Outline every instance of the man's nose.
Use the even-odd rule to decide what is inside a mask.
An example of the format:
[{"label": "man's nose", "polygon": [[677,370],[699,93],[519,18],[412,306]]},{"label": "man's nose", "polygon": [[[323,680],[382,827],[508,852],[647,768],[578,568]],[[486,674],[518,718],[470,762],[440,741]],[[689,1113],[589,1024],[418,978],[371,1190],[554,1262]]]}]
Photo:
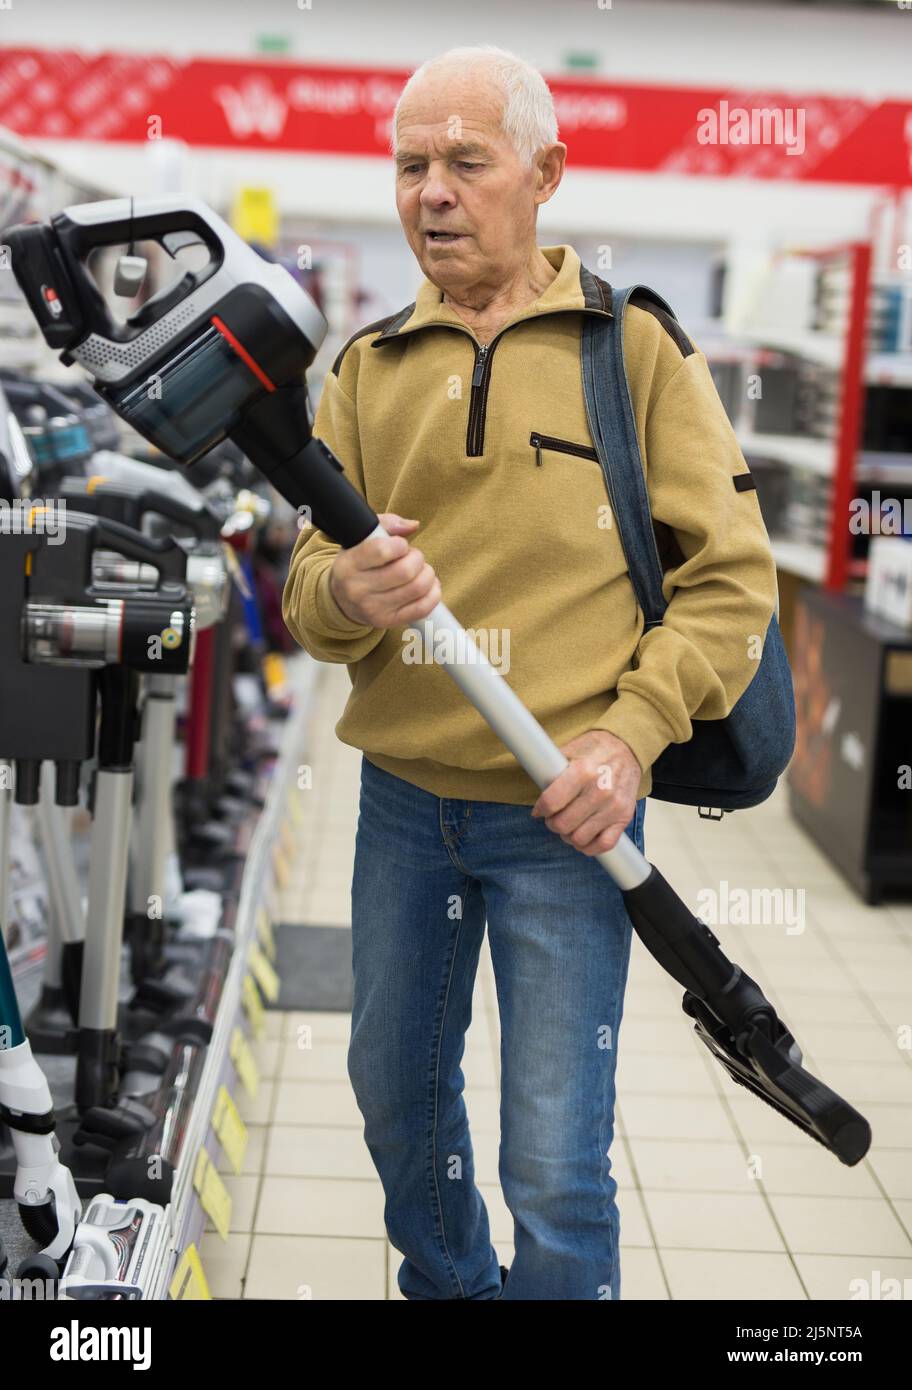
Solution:
[{"label": "man's nose", "polygon": [[444,201],[453,201],[455,197],[451,176],[444,166],[436,169],[431,165],[421,189],[420,198],[422,202],[431,205],[436,205]]}]

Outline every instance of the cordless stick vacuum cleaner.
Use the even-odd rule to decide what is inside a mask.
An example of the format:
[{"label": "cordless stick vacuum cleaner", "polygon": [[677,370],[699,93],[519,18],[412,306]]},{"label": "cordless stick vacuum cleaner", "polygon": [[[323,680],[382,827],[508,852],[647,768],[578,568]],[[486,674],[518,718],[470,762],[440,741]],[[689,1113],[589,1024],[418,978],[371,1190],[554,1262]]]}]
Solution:
[{"label": "cordless stick vacuum cleaner", "polygon": [[[191,464],[228,434],[281,495],[344,548],[385,533],[371,507],[343,475],[342,465],[323,442],[312,436],[312,413],[304,379],[327,330],[326,320],[284,268],[266,263],[199,200],[179,197],[112,200],[64,209],[47,224],[24,225],[5,232],[14,272],[47,341],[68,365],[77,361],[93,376],[95,388],[125,421],[179,463]],[[633,926],[656,960],[685,988],[684,1005],[700,1036],[730,1075],[852,1166],[870,1147],[870,1126],[856,1110],[803,1068],[800,1048],[756,983],[724,955],[718,941],[625,835],[597,859],[622,890]],[[475,650],[471,660],[450,660],[444,667],[539,787],[546,788],[569,763],[498,672]],[[157,241],[172,257],[189,244],[205,246],[209,260],[148,299],[124,324],[116,322],[85,265],[94,248],[144,239]],[[446,649],[465,653],[466,633],[442,602],[414,629],[425,643],[442,630],[455,639]]]},{"label": "cordless stick vacuum cleaner", "polygon": [[[134,983],[144,992],[144,1000],[149,1007],[167,1009],[178,1002],[177,995],[159,979],[166,969],[165,877],[171,844],[173,753],[176,720],[175,699],[179,675],[149,672],[145,676],[140,738],[137,762],[140,774],[127,923]],[[187,553],[186,579],[194,607],[197,650],[200,632],[216,625],[225,614],[227,576],[219,538],[220,522],[197,494],[193,506],[168,494],[165,474],[141,463],[138,467],[155,476],[154,484],[103,477],[62,479],[58,497],[76,509],[112,519],[141,532],[153,518],[164,518],[191,532],[190,538],[174,537]],[[154,589],[158,577],[153,569],[113,555],[94,559],[94,587],[115,596],[123,585],[141,593],[143,584]]]},{"label": "cordless stick vacuum cleaner", "polygon": [[[121,1097],[141,1096],[154,1113],[159,1099],[151,1093],[175,1087],[174,1074],[186,1071],[188,1059],[209,1042],[231,951],[225,931],[183,947],[183,955],[190,953],[192,981],[179,971],[166,973],[178,948],[166,950],[165,881],[173,815],[171,797],[175,732],[175,689],[181,673],[148,670],[143,676],[144,693],[137,758],[140,779],[132,839],[133,857],[129,880],[129,908],[125,920],[136,992],[120,1023],[130,1040],[117,1090]],[[161,490],[166,475],[148,465],[139,464],[118,483],[100,475],[90,479],[64,478],[60,485],[60,501],[141,531],[158,517],[187,529],[192,535],[173,538],[186,554],[186,583],[192,598],[195,634],[222,621],[229,582],[219,540],[220,522],[187,483],[188,502]],[[112,598],[123,592],[154,595],[160,579],[153,565],[123,558],[114,552],[96,551],[93,558],[93,589]],[[154,1023],[143,1022],[149,1012],[156,1017]]]}]

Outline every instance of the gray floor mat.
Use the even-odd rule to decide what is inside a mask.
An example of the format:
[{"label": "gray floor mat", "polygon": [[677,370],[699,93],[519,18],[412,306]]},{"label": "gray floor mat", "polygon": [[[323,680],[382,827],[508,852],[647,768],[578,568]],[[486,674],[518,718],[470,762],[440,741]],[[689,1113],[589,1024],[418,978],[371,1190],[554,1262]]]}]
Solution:
[{"label": "gray floor mat", "polygon": [[279,999],[272,1007],[281,1010],[313,1010],[350,1012],[352,1008],[351,928],[280,924],[274,929],[277,952],[275,965],[281,984]]}]

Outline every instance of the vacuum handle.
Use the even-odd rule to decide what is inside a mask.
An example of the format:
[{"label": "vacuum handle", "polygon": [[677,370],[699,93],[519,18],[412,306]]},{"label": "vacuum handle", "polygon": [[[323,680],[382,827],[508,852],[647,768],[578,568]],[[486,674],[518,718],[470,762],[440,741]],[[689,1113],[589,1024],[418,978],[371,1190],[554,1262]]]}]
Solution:
[{"label": "vacuum handle", "polygon": [[152,565],[159,573],[161,579],[183,584],[186,572],[187,554],[173,537],[154,538],[146,536],[132,528],[110,518],[101,516],[93,518],[95,525],[93,529],[93,549],[105,549],[112,550],[127,558]]},{"label": "vacuum handle", "polygon": [[177,522],[191,530],[197,539],[216,539],[220,533],[220,525],[217,519],[202,502],[195,506],[170,495],[166,492],[146,487],[140,496],[139,505],[143,516],[151,513]]},{"label": "vacuum handle", "polygon": [[120,482],[101,475],[94,479],[71,477],[64,478],[58,494],[72,501],[82,509],[101,514],[102,499],[109,498],[127,518],[124,524],[140,529],[143,518],[151,514],[178,522],[190,529],[196,539],[218,539],[221,527],[217,517],[200,501],[199,505],[192,505],[160,489]]},{"label": "vacuum handle", "polygon": [[52,219],[52,225],[66,247],[81,259],[94,247],[150,240],[160,243],[171,257],[183,246],[204,243],[210,254],[211,262],[220,262],[223,252],[222,243],[212,224],[201,212],[198,199],[163,196],[124,197],[66,207]]}]

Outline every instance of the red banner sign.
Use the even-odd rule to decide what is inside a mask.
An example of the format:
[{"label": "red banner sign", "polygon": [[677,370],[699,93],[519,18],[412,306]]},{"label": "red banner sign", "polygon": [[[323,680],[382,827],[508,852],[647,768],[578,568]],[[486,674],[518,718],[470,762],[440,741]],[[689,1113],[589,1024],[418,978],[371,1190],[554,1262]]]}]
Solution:
[{"label": "red banner sign", "polygon": [[[391,113],[408,72],[314,66],[275,61],[181,61],[158,55],[96,54],[19,49],[0,54],[0,121],[25,137],[139,142],[158,137],[175,138],[197,146],[388,156]],[[912,103],[784,92],[661,87],[611,81],[550,79],[569,167],[903,187],[912,183]]]}]

